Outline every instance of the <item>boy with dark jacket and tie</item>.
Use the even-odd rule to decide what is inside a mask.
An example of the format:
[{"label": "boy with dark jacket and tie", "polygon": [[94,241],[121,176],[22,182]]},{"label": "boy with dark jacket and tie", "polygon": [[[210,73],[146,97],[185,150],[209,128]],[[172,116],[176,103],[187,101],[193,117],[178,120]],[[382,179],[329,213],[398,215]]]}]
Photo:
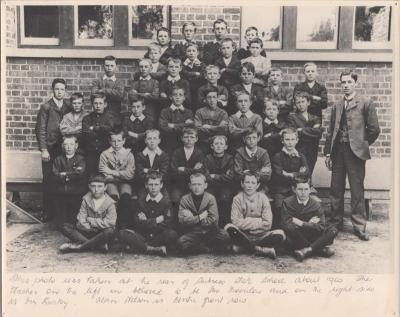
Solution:
[{"label": "boy with dark jacket and tie", "polygon": [[219,80],[219,84],[225,87],[230,87],[240,82],[239,74],[241,66],[241,62],[234,54],[235,49],[233,40],[229,38],[226,38],[221,41],[221,50],[222,56],[217,59],[214,64],[220,68],[220,72],[221,76]]},{"label": "boy with dark jacket and tie", "polygon": [[217,59],[221,56],[221,42],[226,35],[227,31],[227,22],[222,19],[216,19],[213,24],[213,30],[215,38],[212,42],[208,42],[204,45],[203,50],[203,62],[207,65],[214,64]]}]

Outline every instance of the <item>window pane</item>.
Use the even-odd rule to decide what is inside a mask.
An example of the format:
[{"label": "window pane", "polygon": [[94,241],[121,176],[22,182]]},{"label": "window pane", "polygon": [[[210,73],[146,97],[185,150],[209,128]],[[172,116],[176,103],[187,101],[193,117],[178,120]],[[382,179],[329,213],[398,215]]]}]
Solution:
[{"label": "window pane", "polygon": [[247,42],[245,38],[246,29],[251,26],[255,26],[258,30],[258,34],[259,38],[263,40],[264,46],[266,48],[280,48],[281,29],[281,7],[277,6],[269,7],[246,6],[242,8],[242,34],[241,47],[247,47]]},{"label": "window pane", "polygon": [[59,15],[57,6],[24,6],[24,31],[25,37],[48,38],[58,38],[59,34]]},{"label": "window pane", "polygon": [[355,13],[355,18],[354,37],[355,41],[368,42],[386,42],[390,41],[390,30],[391,8],[383,6],[357,6]]},{"label": "window pane", "polygon": [[145,5],[141,5],[137,6],[131,6],[131,20],[132,28],[131,37],[141,39],[152,39],[156,37],[155,34],[157,29],[164,25],[165,25],[166,19],[165,14],[166,10],[165,6],[157,5],[153,5],[149,6]]},{"label": "window pane", "polygon": [[105,6],[78,6],[78,27],[79,31],[78,36],[79,39],[113,39],[113,13],[112,6],[103,5]]}]

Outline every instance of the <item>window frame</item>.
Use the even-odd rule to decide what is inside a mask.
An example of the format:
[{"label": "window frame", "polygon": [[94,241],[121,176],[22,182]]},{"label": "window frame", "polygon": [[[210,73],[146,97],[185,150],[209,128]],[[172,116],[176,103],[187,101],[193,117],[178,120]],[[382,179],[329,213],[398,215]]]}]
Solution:
[{"label": "window frame", "polygon": [[[277,42],[266,42],[266,43],[263,47],[264,51],[266,49],[272,49],[281,50],[283,46],[282,44],[283,40],[283,18],[284,6],[277,6],[279,5],[273,6],[272,5],[269,7],[279,7],[279,17],[280,21],[279,28],[279,41]],[[241,29],[240,40],[239,44],[240,48],[245,48],[247,47],[247,43],[246,43],[244,38],[246,29],[245,22],[243,18],[243,11],[244,13],[246,7],[250,8],[251,7],[260,7],[257,5],[255,6],[241,6]]]},{"label": "window frame", "polygon": [[[133,38],[132,35],[132,16],[133,16],[131,8],[134,5],[128,5],[128,47],[141,47],[149,45],[152,42],[156,41],[156,39],[145,39]],[[171,6],[169,5],[163,5],[163,14],[165,18],[163,25],[165,27],[169,29],[170,29],[170,18]]]},{"label": "window frame", "polygon": [[57,38],[34,37],[26,37],[25,34],[25,6],[33,6],[31,5],[20,5],[19,8],[19,16],[20,38],[20,44],[23,45],[46,46],[60,46],[60,20],[61,16],[60,11],[60,7],[58,6],[59,29],[59,33]]},{"label": "window frame", "polygon": [[352,29],[352,49],[358,49],[367,50],[376,49],[381,50],[388,49],[392,49],[393,45],[393,38],[392,34],[393,26],[393,19],[392,15],[393,13],[392,6],[390,5],[388,6],[382,6],[385,7],[389,7],[390,11],[390,16],[388,25],[389,29],[389,32],[390,40],[385,42],[359,41],[355,40],[355,36],[356,14],[356,8],[362,6],[354,6],[353,18]]},{"label": "window frame", "polygon": [[80,6],[91,6],[89,5],[74,5],[74,19],[73,17],[74,23],[73,29],[74,35],[74,46],[77,47],[100,47],[98,46],[107,47],[114,47],[115,45],[115,6],[111,4],[112,8],[113,22],[112,21],[113,33],[113,38],[111,39],[79,39],[79,18],[78,13],[79,15],[78,8]]},{"label": "window frame", "polygon": [[[327,42],[311,42],[299,41],[299,14],[298,5],[297,10],[296,30],[295,43],[295,49],[298,50],[334,50],[338,49],[339,30],[340,16],[340,7],[342,6],[332,6],[336,8],[336,24],[333,41]],[[312,7],[318,7],[320,6],[316,5]],[[302,7],[307,8],[307,5]]]}]

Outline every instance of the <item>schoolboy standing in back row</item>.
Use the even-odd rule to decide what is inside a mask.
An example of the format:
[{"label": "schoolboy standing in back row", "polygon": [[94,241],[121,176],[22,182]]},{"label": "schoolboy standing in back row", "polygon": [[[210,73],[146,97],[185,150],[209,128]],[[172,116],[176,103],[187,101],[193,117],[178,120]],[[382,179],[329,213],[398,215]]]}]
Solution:
[{"label": "schoolboy standing in back row", "polygon": [[203,62],[207,65],[214,64],[217,59],[222,56],[221,49],[221,42],[223,38],[225,38],[227,31],[227,22],[222,19],[218,19],[214,21],[213,25],[213,29],[215,37],[214,41],[206,43],[203,48]]}]

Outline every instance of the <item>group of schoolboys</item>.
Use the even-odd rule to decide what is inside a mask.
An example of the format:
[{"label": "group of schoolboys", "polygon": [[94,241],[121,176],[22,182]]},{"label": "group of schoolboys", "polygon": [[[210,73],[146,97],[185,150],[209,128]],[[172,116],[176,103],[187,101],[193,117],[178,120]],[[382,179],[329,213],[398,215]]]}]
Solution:
[{"label": "group of schoolboys", "polygon": [[[247,29],[248,48],[235,52],[234,42],[226,37],[227,25],[223,19],[214,22],[215,40],[201,47],[194,42],[195,23],[185,23],[183,27],[184,42],[171,47],[168,29],[160,28],[157,32],[157,43],[151,43],[145,58],[139,61],[139,71],[127,87],[115,77],[116,61],[111,55],[104,59],[104,77],[92,83],[91,98],[93,112],[83,117],[82,108],[84,100],[82,93],[73,93],[68,104],[64,99],[66,84],[63,79],[55,79],[52,85],[54,97],[39,110],[36,131],[42,156],[45,212],[49,215],[54,211],[59,229],[73,242],[63,244],[59,250],[66,252],[94,249],[106,250],[115,237],[130,251],[163,255],[204,252],[212,250],[255,253],[275,259],[277,249],[290,244],[298,261],[313,254],[330,257],[334,252],[330,247],[337,232],[326,226],[323,211],[317,197],[310,196],[312,189],[310,180],[318,154],[318,146],[322,133],[321,123],[322,109],[327,108],[327,93],[324,86],[316,82],[317,66],[313,63],[304,64],[306,81],[296,86],[293,93],[281,84],[283,71],[272,67],[262,48],[263,44],[253,26]],[[126,115],[121,114],[121,103],[127,95],[131,112]]]}]

